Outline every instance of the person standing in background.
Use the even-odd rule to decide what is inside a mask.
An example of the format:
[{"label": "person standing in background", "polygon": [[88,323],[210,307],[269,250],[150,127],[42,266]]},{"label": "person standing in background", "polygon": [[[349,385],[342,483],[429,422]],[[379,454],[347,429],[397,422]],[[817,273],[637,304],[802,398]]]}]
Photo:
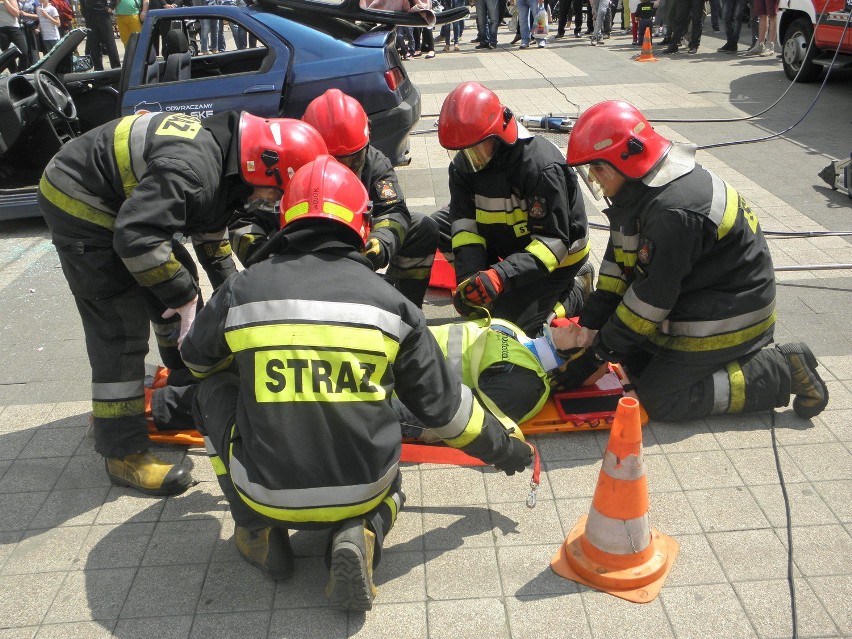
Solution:
[{"label": "person standing in background", "polygon": [[50,51],[59,39],[59,28],[60,22],[58,10],[52,4],[52,0],[43,0],[43,5],[37,11],[39,18],[39,29],[41,34],[44,53]]},{"label": "person standing in background", "polygon": [[116,23],[122,44],[126,47],[128,41],[131,33],[136,33],[141,32],[141,25],[148,8],[148,0],[118,0],[115,6]]},{"label": "person standing in background", "polygon": [[103,61],[102,46],[106,48],[111,68],[119,68],[121,64],[115,41],[111,20],[112,8],[107,0],[83,0],[80,5],[85,24],[90,32],[86,42],[86,55],[91,56],[95,70],[103,70]]}]

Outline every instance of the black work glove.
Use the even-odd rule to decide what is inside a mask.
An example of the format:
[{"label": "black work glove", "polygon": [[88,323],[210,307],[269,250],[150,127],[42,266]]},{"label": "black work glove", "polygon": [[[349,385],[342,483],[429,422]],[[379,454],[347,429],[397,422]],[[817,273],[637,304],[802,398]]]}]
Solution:
[{"label": "black work glove", "polygon": [[533,462],[533,451],[530,445],[514,437],[508,437],[506,442],[497,453],[490,463],[496,468],[509,476],[513,475],[517,472],[522,472]]},{"label": "black work glove", "polygon": [[594,348],[590,347],[579,352],[571,359],[561,366],[552,374],[550,382],[552,392],[556,393],[571,390],[581,386],[584,382],[607,362],[598,355]]},{"label": "black work glove", "polygon": [[368,258],[372,265],[374,270],[378,270],[387,266],[389,259],[389,255],[386,247],[376,238],[370,238],[362,252]]}]

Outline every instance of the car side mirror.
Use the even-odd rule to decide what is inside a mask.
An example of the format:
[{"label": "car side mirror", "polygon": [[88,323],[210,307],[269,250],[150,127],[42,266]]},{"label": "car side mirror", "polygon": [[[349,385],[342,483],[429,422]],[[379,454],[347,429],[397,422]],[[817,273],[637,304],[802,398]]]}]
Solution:
[{"label": "car side mirror", "polygon": [[94,68],[92,57],[89,55],[85,55],[81,56],[74,56],[72,66],[72,71],[75,73],[79,73],[89,71]]}]

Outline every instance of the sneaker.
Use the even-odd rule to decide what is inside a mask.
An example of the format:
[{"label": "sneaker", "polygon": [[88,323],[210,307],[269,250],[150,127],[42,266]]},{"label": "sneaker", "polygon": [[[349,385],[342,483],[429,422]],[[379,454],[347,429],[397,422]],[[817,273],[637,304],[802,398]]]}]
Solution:
[{"label": "sneaker", "polygon": [[775,55],[774,47],[774,43],[764,43],[764,49],[762,53],[761,52],[761,57],[774,57]]},{"label": "sneaker", "polygon": [[785,356],[791,377],[791,394],[795,395],[793,406],[794,411],[800,418],[809,419],[821,413],[827,406],[829,399],[828,388],[817,372],[818,362],[809,347],[803,343],[777,344],[776,348]]},{"label": "sneaker", "polygon": [[745,57],[749,57],[758,56],[762,55],[764,50],[764,46],[762,42],[758,42],[746,51],[743,55]]},{"label": "sneaker", "polygon": [[326,594],[333,607],[346,610],[370,610],[377,591],[372,579],[375,544],[375,534],[367,528],[366,522],[360,518],[345,520],[342,526],[334,534],[331,541],[329,577]]},{"label": "sneaker", "polygon": [[544,40],[539,40],[538,43],[538,48],[545,48],[546,46],[546,41]]},{"label": "sneaker", "polygon": [[695,55],[693,54],[697,54],[698,48],[696,47],[690,47],[688,50],[688,54]]},{"label": "sneaker", "polygon": [[449,52],[450,50],[450,46],[449,44],[445,44],[443,48],[443,52]]},{"label": "sneaker", "polygon": [[425,55],[425,59],[430,59],[434,58],[436,54],[434,50],[431,51],[430,51]]},{"label": "sneaker", "polygon": [[238,551],[245,560],[256,567],[269,577],[276,580],[291,578],[294,572],[294,556],[290,545],[288,531],[282,528],[274,527],[268,527],[257,530],[236,526],[234,538]]},{"label": "sneaker", "polygon": [[520,49],[526,49],[529,47],[529,43],[522,43],[517,47]]},{"label": "sneaker", "polygon": [[574,279],[576,288],[577,287],[581,290],[583,303],[585,304],[591,294],[594,290],[595,269],[592,263],[587,261],[580,269]]},{"label": "sneaker", "polygon": [[557,33],[554,37],[554,39],[561,39],[565,37],[565,34],[563,33]]},{"label": "sneaker", "polygon": [[460,50],[460,48],[458,44],[455,44],[453,47],[453,51],[455,52],[459,52]]},{"label": "sneaker", "polygon": [[185,468],[176,464],[170,464],[161,460],[149,451],[131,454],[121,458],[104,458],[107,475],[113,485],[128,487],[150,495],[160,496],[180,494],[187,490],[193,482],[190,472]]}]

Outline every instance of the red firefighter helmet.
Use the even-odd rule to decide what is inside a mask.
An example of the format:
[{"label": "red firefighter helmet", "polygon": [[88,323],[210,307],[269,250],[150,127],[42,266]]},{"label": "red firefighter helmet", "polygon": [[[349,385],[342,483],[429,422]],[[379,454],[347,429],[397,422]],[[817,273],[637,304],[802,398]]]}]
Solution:
[{"label": "red firefighter helmet", "polygon": [[333,87],[310,102],[301,119],[316,128],[325,141],[330,155],[337,157],[351,155],[366,147],[370,140],[370,135],[368,117],[361,104],[354,98]]},{"label": "red firefighter helmet", "polygon": [[240,172],[244,182],[257,187],[272,187],[285,190],[291,178],[299,168],[319,155],[327,153],[327,148],[323,139],[315,129],[306,123],[296,119],[278,118],[263,118],[242,112],[239,125]]},{"label": "red firefighter helmet", "polygon": [[449,150],[458,150],[471,147],[493,136],[510,145],[514,145],[518,138],[518,127],[516,119],[510,110],[502,105],[497,95],[477,82],[465,82],[458,86],[448,94],[443,103],[438,121],[438,133],[440,145]]},{"label": "red firefighter helmet", "polygon": [[581,114],[574,126],[568,141],[567,158],[568,165],[580,165],[598,162],[606,162],[628,179],[639,180],[649,174],[666,155],[672,146],[672,142],[658,134],[638,109],[631,104],[621,101],[604,101],[591,107]]},{"label": "red firefighter helmet", "polygon": [[361,249],[365,245],[370,229],[369,201],[367,192],[360,180],[354,173],[329,155],[321,155],[296,171],[281,201],[280,208],[280,225],[282,229],[295,222],[308,219],[327,219],[341,224],[352,230],[357,235]]}]

